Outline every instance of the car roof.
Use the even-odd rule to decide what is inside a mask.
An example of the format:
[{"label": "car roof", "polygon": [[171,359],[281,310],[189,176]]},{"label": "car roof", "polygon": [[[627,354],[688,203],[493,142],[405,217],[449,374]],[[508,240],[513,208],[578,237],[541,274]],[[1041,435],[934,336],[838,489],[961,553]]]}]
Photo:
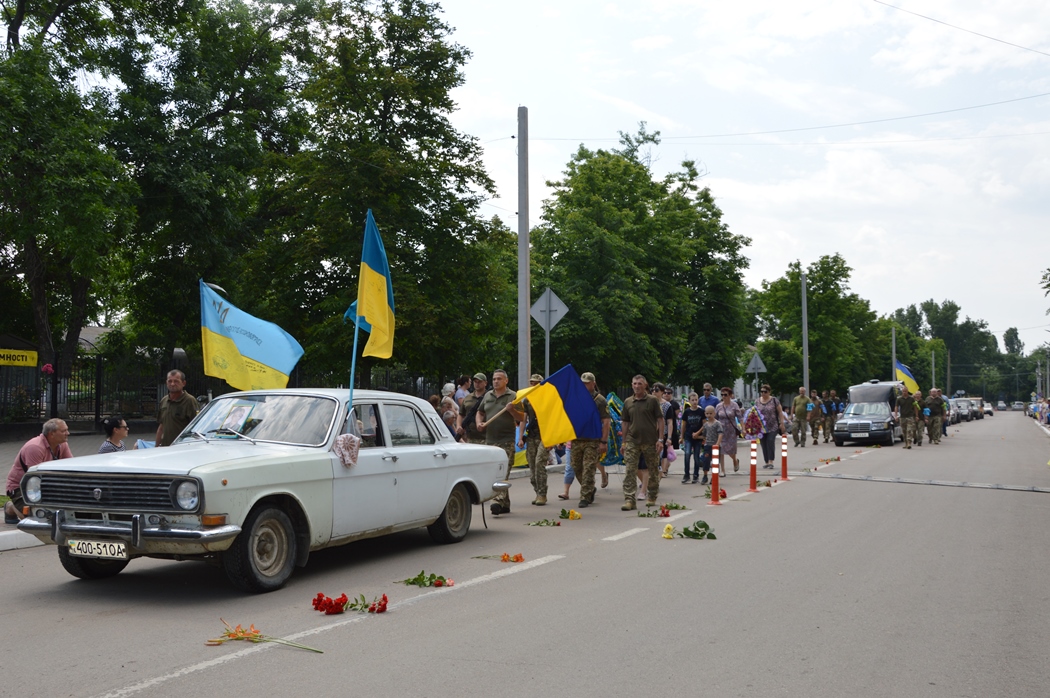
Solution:
[{"label": "car roof", "polygon": [[[243,391],[227,393],[214,398],[239,397],[255,395],[297,395],[335,398],[344,404],[350,397],[350,390],[343,388],[287,388],[283,389],[274,389]],[[406,401],[414,403],[421,407],[430,406],[429,402],[415,396],[389,391],[354,389],[353,394],[354,403],[366,401]]]}]

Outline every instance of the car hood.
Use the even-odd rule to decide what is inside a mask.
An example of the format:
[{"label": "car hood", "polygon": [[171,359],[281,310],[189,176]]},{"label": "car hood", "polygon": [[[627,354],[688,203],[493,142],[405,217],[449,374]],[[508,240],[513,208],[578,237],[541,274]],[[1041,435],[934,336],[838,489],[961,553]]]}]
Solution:
[{"label": "car hood", "polygon": [[322,453],[327,449],[263,443],[252,444],[246,441],[214,440],[208,443],[201,441],[180,444],[170,447],[141,449],[109,454],[99,454],[43,463],[32,468],[38,471],[53,471],[95,473],[133,474],[188,475],[198,470],[210,470],[217,465],[248,460],[267,460],[271,458],[285,458],[292,454],[305,452]]}]

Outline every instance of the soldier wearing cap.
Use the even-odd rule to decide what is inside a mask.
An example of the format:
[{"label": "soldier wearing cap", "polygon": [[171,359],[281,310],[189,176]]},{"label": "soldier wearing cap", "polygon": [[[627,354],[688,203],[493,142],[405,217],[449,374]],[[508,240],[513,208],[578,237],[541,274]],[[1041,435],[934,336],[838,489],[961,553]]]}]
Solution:
[{"label": "soldier wearing cap", "polygon": [[[542,442],[540,427],[536,414],[527,397],[521,402],[527,418],[526,426],[519,438],[519,447],[525,446],[528,466],[530,470],[530,480],[536,496],[531,504],[543,506],[547,503],[547,468],[550,458],[550,449],[546,448]],[[529,381],[530,386],[538,385],[544,380],[540,374],[531,374]]]},{"label": "soldier wearing cap", "polygon": [[595,472],[600,461],[606,453],[611,419],[609,413],[606,399],[597,391],[595,376],[590,372],[584,372],[581,376],[581,380],[587,388],[594,400],[602,425],[602,439],[578,438],[572,441],[570,461],[576,478],[581,484],[581,498],[578,504],[578,508],[585,508],[594,502],[595,492]]},{"label": "soldier wearing cap", "polygon": [[485,436],[477,428],[474,418],[464,420],[464,416],[476,412],[475,406],[485,395],[487,384],[487,378],[484,373],[480,372],[473,375],[473,392],[469,393],[463,398],[460,411],[457,417],[457,433],[464,442],[480,444],[485,444]]}]

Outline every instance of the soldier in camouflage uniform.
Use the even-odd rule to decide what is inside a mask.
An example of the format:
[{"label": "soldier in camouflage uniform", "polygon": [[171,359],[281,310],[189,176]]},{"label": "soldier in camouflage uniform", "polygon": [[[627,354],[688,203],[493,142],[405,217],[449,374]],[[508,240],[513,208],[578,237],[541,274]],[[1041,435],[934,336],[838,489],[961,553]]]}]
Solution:
[{"label": "soldier in camouflage uniform", "polygon": [[904,449],[910,449],[914,436],[918,406],[908,389],[904,387],[895,407],[895,415],[900,421],[905,444]]},{"label": "soldier in camouflage uniform", "polygon": [[823,442],[827,443],[832,436],[836,419],[836,414],[837,400],[835,396],[835,391],[824,391],[822,395],[823,413],[823,427],[824,435]]},{"label": "soldier in camouflage uniform", "polygon": [[[519,448],[524,441],[528,466],[530,470],[530,481],[534,489],[536,496],[532,504],[541,506],[547,504],[547,468],[550,458],[550,450],[544,446],[541,435],[540,426],[535,412],[527,397],[522,402],[527,419],[527,425],[519,440]],[[540,374],[533,374],[529,380],[530,386],[540,385],[543,379]]]},{"label": "soldier in camouflage uniform", "polygon": [[939,444],[941,439],[942,431],[942,425],[944,417],[944,404],[939,389],[931,388],[930,394],[925,401],[925,407],[930,410],[928,429],[928,438],[930,443],[935,444]]},{"label": "soldier in camouflage uniform", "polygon": [[648,382],[644,376],[636,375],[632,381],[633,395],[624,401],[621,418],[623,435],[623,455],[625,466],[625,475],[623,487],[625,502],[621,509],[627,511],[636,509],[638,463],[640,456],[644,456],[646,464],[652,471],[648,483],[647,504],[655,504],[658,496],[660,477],[658,472],[660,460],[657,454],[663,440],[665,424],[659,398],[648,393]]},{"label": "soldier in camouflage uniform", "polygon": [[594,502],[595,492],[595,472],[600,461],[606,454],[610,424],[611,420],[606,400],[596,389],[596,382],[593,373],[586,372],[581,375],[581,379],[591,394],[599,414],[602,426],[602,434],[601,439],[578,438],[572,441],[571,456],[571,465],[577,479],[581,484],[581,498],[578,504],[578,508],[585,508]]},{"label": "soldier in camouflage uniform", "polygon": [[479,372],[473,375],[473,392],[466,395],[462,400],[457,418],[457,433],[466,443],[485,444],[485,436],[477,430],[475,419],[470,419],[464,422],[464,418],[471,411],[475,404],[485,395],[487,386],[487,376],[483,373]]},{"label": "soldier in camouflage uniform", "polygon": [[[507,466],[504,478],[509,480],[510,472],[514,465],[515,449],[514,437],[517,426],[524,415],[512,405],[516,397],[516,392],[507,388],[508,378],[505,371],[498,369],[493,372],[493,390],[485,394],[477,410],[476,419],[478,431],[485,435],[485,444],[502,447],[507,455]],[[498,493],[491,504],[491,510],[494,515],[510,513],[510,504],[509,493],[505,490]],[[509,409],[500,414],[505,406]]]},{"label": "soldier in camouflage uniform", "polygon": [[794,443],[796,447],[805,447],[806,441],[807,409],[811,403],[806,394],[805,387],[803,386],[799,388],[799,393],[794,399],[791,406],[793,418],[793,433]]},{"label": "soldier in camouflage uniform", "polygon": [[915,446],[921,447],[926,427],[926,418],[924,413],[925,403],[921,390],[918,390],[913,393],[913,397],[916,402],[916,409]]},{"label": "soldier in camouflage uniform", "polygon": [[823,404],[816,389],[812,389],[810,396],[810,403],[811,407],[807,405],[807,418],[811,425],[811,429],[813,438],[813,445],[818,445],[818,437],[820,428],[824,421]]}]

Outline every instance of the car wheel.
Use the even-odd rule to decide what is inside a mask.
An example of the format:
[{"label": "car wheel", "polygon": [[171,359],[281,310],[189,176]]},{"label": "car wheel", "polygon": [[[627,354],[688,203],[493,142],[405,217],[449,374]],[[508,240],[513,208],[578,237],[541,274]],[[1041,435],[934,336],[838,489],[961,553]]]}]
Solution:
[{"label": "car wheel", "polygon": [[63,568],[73,576],[82,579],[102,579],[112,577],[120,573],[128,564],[130,560],[110,560],[80,557],[70,554],[65,546],[58,546],[58,554]]},{"label": "car wheel", "polygon": [[834,442],[837,447],[842,447],[844,444],[844,440],[839,438],[834,438]]},{"label": "car wheel", "polygon": [[427,528],[428,532],[436,542],[444,544],[456,543],[464,539],[467,534],[471,521],[472,512],[471,499],[465,486],[461,483],[455,486],[450,494],[445,507],[438,519]]},{"label": "car wheel", "polygon": [[261,506],[253,510],[246,519],[241,532],[230,547],[223,555],[222,562],[227,576],[233,585],[245,591],[256,593],[272,591],[281,588],[293,572],[296,555],[296,539],[294,527],[288,515],[282,510],[273,506]]}]

